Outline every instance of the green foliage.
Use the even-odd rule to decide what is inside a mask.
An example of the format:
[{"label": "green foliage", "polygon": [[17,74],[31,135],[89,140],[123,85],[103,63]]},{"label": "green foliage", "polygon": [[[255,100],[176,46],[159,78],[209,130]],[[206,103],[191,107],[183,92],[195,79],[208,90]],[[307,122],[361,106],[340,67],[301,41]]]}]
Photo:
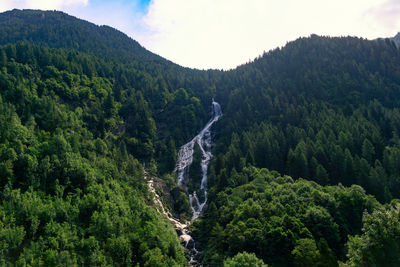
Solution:
[{"label": "green foliage", "polygon": [[[174,186],[172,173],[179,147],[191,139],[207,121],[209,102],[213,96],[221,103],[224,114],[214,128],[216,145],[213,151],[214,159],[209,167],[209,201],[206,213],[192,225],[197,246],[203,250],[201,260],[214,266],[243,266],[243,262],[263,266],[263,261],[272,265],[337,266],[337,260],[346,261],[346,243],[348,247],[348,266],[398,265],[398,210],[396,206],[384,208],[367,192],[383,203],[400,196],[400,123],[399,116],[400,52],[390,40],[369,41],[356,38],[333,38],[312,36],[291,42],[231,71],[201,71],[182,68],[146,50],[124,34],[105,26],[97,26],[59,12],[27,10],[14,10],[0,14],[0,80],[0,264],[61,266],[181,266],[187,263],[172,227],[148,205],[150,201],[143,175],[143,164],[153,174],[163,174],[171,191],[171,205],[179,218],[191,218],[189,202],[184,188]],[[195,168],[190,169],[195,181],[188,185],[190,191],[199,178],[200,170]],[[196,147],[195,164],[202,160]]]},{"label": "green foliage", "polygon": [[229,258],[228,259],[224,261],[224,267],[266,267],[269,265],[264,264],[264,262],[260,259],[258,259],[254,253],[250,253],[244,252],[243,253],[239,253],[232,258],[233,259]]},{"label": "green foliage", "polygon": [[[83,63],[88,57],[95,63],[101,61],[76,52],[68,62],[71,52],[44,48],[25,44],[1,46],[0,51],[14,60],[6,61],[0,72],[1,89],[0,95],[0,256],[2,265],[59,266],[152,266],[155,261],[166,263],[170,266],[185,264],[184,252],[172,227],[156,210],[148,206],[149,198],[141,164],[133,155],[144,161],[152,158],[154,147],[155,127],[150,110],[140,92],[132,92],[132,96],[123,104],[114,99],[112,88],[114,81],[112,77],[99,77],[100,68],[93,68],[91,73],[82,73]],[[125,126],[130,119],[123,113],[125,106],[138,112],[133,125]],[[137,139],[144,147],[127,147],[131,138]],[[44,56],[54,65],[42,66],[40,60]]]},{"label": "green foliage", "polygon": [[175,217],[179,218],[184,221],[185,220],[189,220],[191,217],[191,212],[189,199],[187,194],[185,190],[180,186],[176,186],[172,188],[171,192],[172,198],[172,202],[173,210],[175,214]]},{"label": "green foliage", "polygon": [[202,177],[202,171],[201,167],[202,153],[197,143],[194,144],[193,161],[191,167],[190,165],[189,174],[189,179],[187,187],[189,192],[192,193],[195,189],[200,188],[201,181]]},{"label": "green foliage", "polygon": [[392,206],[373,211],[372,213],[365,213],[363,217],[363,223],[362,234],[350,237],[347,244],[348,248],[348,260],[345,265],[348,266],[396,266],[400,264],[400,205],[397,203]]},{"label": "green foliage", "polygon": [[294,265],[296,266],[300,266],[304,267],[309,266],[317,266],[319,262],[319,260],[321,256],[317,248],[315,241],[313,239],[303,238],[305,239],[300,239],[296,241],[296,245],[292,252],[292,253],[294,260]]},{"label": "green foliage", "polygon": [[[28,40],[37,44],[59,48],[69,48],[92,53],[104,53],[104,56],[118,56],[127,60],[144,60],[163,61],[160,57],[147,51],[136,42],[122,33],[107,26],[98,26],[75,18],[73,19],[65,13],[59,12],[49,12],[37,10],[13,10],[1,14],[0,25],[1,33],[0,44],[12,43],[23,40]],[[15,53],[21,58],[28,58],[32,55],[30,50],[24,50],[24,47],[17,48]],[[85,60],[83,68],[94,68],[94,64]],[[49,59],[46,57],[42,57],[43,62]],[[57,36],[62,36],[65,38],[57,38]]]},{"label": "green foliage", "polygon": [[[224,114],[217,126],[220,130],[216,149],[216,157],[221,157],[220,164],[215,164],[214,172],[222,189],[228,184],[223,181],[233,168],[240,172],[239,159],[244,159],[244,165],[249,164],[289,174],[295,178],[305,177],[324,185],[333,185],[341,183],[347,186],[358,184],[377,197],[382,202],[388,202],[394,197],[400,197],[398,186],[398,175],[396,169],[383,164],[385,157],[397,157],[389,151],[399,146],[398,100],[400,65],[400,52],[392,43],[384,40],[371,41],[355,38],[330,38],[313,35],[288,43],[285,47],[268,52],[251,62],[223,74],[221,79],[217,81],[216,95],[224,110]],[[237,135],[238,143],[232,143],[232,135]]]},{"label": "green foliage", "polygon": [[203,218],[195,227],[195,238],[204,245],[203,260],[216,266],[220,266],[220,261],[243,251],[254,253],[265,262],[272,265],[323,266],[337,266],[336,259],[344,259],[345,255],[344,250],[348,235],[360,234],[362,224],[362,218],[364,210],[371,211],[381,206],[372,196],[367,196],[364,190],[358,186],[347,187],[339,186],[327,186],[323,187],[315,183],[301,179],[294,181],[290,176],[282,176],[275,171],[246,167],[236,176],[245,176],[249,182],[217,192],[211,187],[209,197],[209,207],[205,213]]}]

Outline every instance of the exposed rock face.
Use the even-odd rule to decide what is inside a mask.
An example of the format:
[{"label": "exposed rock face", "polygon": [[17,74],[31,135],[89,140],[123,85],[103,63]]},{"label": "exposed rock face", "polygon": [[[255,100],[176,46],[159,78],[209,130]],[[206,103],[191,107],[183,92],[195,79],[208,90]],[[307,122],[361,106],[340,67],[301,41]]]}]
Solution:
[{"label": "exposed rock face", "polygon": [[198,264],[196,258],[198,252],[195,247],[195,243],[194,239],[190,235],[190,233],[188,229],[189,223],[183,223],[174,218],[170,212],[164,206],[160,198],[155,189],[154,182],[155,177],[150,176],[145,170],[145,178],[146,178],[149,190],[153,195],[153,202],[155,205],[157,210],[166,217],[175,228],[183,246],[189,250],[191,257],[189,261],[189,266],[197,266]]}]

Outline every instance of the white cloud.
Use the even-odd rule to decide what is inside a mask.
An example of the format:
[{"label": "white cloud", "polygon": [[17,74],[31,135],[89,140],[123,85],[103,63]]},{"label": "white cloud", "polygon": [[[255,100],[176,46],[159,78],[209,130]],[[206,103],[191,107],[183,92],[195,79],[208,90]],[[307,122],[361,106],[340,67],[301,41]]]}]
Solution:
[{"label": "white cloud", "polygon": [[[395,12],[391,17],[390,23],[381,20],[382,16],[372,12],[380,9],[391,11],[390,7],[397,4],[399,0],[302,0],[158,0],[152,0],[148,14],[143,18],[148,31],[144,34],[137,37],[149,49],[181,65],[200,68],[232,68],[255,58],[265,50],[273,49],[301,36],[307,36],[313,33],[324,35],[338,36],[349,35],[371,38],[394,35],[399,29],[394,28],[399,25],[400,11]],[[380,14],[387,14],[383,10]]]},{"label": "white cloud", "polygon": [[389,33],[393,29],[397,31],[400,31],[400,1],[398,0],[389,0],[385,2],[370,9],[366,14],[367,15],[372,16],[373,20],[381,22],[379,24],[385,28],[388,29]]},{"label": "white cloud", "polygon": [[66,7],[77,6],[84,6],[88,5],[88,0],[1,0],[0,7],[0,11],[10,10],[15,8],[24,9],[33,9],[52,10],[56,10],[54,9],[60,10]]}]

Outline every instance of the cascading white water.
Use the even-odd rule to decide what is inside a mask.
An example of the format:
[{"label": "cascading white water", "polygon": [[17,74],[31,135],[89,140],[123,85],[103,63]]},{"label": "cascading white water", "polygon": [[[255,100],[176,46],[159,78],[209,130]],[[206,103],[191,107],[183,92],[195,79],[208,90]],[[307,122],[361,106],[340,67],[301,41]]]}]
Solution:
[{"label": "cascading white water", "polygon": [[212,142],[211,137],[211,127],[222,115],[221,107],[218,103],[213,100],[212,103],[212,116],[210,120],[197,136],[194,137],[191,141],[186,144],[182,146],[178,153],[177,163],[176,167],[176,171],[178,176],[178,184],[180,185],[184,183],[189,177],[189,168],[193,161],[194,146],[196,142],[198,144],[203,155],[201,162],[202,177],[200,187],[198,191],[203,193],[204,197],[202,201],[200,201],[197,195],[196,189],[193,194],[189,194],[190,203],[193,215],[192,220],[196,219],[202,211],[207,201],[207,176],[208,166],[211,159],[212,158],[211,149]]},{"label": "cascading white water", "polygon": [[[175,170],[177,172],[178,180],[178,184],[181,185],[185,183],[189,178],[189,168],[193,161],[194,147],[195,143],[198,144],[202,153],[201,167],[202,173],[202,177],[200,187],[198,190],[194,190],[193,194],[189,194],[190,205],[192,212],[192,221],[199,217],[207,201],[207,172],[209,163],[212,157],[211,150],[212,143],[211,128],[214,123],[222,116],[222,111],[220,105],[212,99],[212,116],[210,120],[197,136],[196,136],[189,142],[181,147],[178,153],[177,164]],[[186,230],[185,234],[185,238],[189,238],[193,243],[193,247],[191,250],[191,258],[189,262],[191,264],[196,264],[196,257],[198,253],[196,249],[194,240],[191,237]],[[202,200],[198,200],[197,191],[203,194]],[[186,247],[188,243],[186,240]]]}]

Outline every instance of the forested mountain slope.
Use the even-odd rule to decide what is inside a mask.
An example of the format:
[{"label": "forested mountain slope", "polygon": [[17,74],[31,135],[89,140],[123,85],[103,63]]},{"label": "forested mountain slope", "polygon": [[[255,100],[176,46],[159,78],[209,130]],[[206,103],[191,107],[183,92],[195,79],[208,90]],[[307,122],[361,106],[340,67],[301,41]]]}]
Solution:
[{"label": "forested mountain slope", "polygon": [[[337,260],[346,261],[346,242],[348,247],[349,265],[366,266],[373,262],[379,266],[388,262],[395,265],[400,262],[399,239],[390,234],[381,236],[378,231],[399,231],[386,225],[379,217],[384,211],[377,212],[370,216],[362,212],[382,209],[373,198],[368,197],[362,189],[353,184],[360,185],[381,202],[390,202],[400,196],[400,173],[398,169],[400,150],[399,130],[400,62],[400,51],[391,40],[369,41],[357,38],[329,38],[313,36],[288,43],[285,47],[268,52],[253,62],[224,73],[217,83],[217,97],[221,102],[225,113],[218,125],[216,155],[210,170],[210,180],[209,206],[202,220],[198,222],[197,238],[202,241],[205,260],[219,265],[226,256],[231,257],[241,251],[253,252],[267,263],[277,266],[337,266]],[[336,187],[326,186],[320,189],[301,179],[294,182],[290,178],[248,168],[253,165],[288,174],[295,178],[301,177],[313,180],[322,185],[340,185]],[[347,237],[360,234],[370,230],[371,244],[362,243],[367,239]],[[398,205],[388,211],[390,219],[398,221]],[[387,247],[381,256],[377,250],[377,246]],[[377,229],[371,229],[369,223],[376,223]],[[362,217],[365,221],[362,229]]]},{"label": "forested mountain slope", "polygon": [[219,125],[220,133],[218,152],[222,155],[215,161],[216,183],[225,188],[232,170],[239,171],[247,164],[273,169],[297,177],[307,177],[321,184],[336,184],[340,182],[346,185],[359,184],[382,201],[389,201],[400,194],[399,173],[397,169],[399,142],[400,51],[390,40],[369,41],[357,38],[334,38],[311,36],[287,44],[284,48],[271,51],[251,63],[225,73],[217,86],[217,96],[224,106],[224,117]]},{"label": "forested mountain slope", "polygon": [[[112,98],[112,82],[108,77],[88,76],[82,72],[82,61],[96,62],[95,58],[73,52],[20,44],[0,47],[1,62],[0,67],[0,195],[1,199],[0,212],[0,262],[6,266],[11,264],[37,266],[81,266],[116,265],[127,266],[138,263],[144,266],[155,266],[162,264],[182,266],[186,261],[183,250],[171,225],[159,214],[147,204],[149,200],[141,163],[129,153],[128,139],[122,140],[118,130],[122,125],[124,115],[119,113],[121,105]],[[142,95],[131,92],[129,99],[139,113],[141,125],[126,127],[127,133],[131,127],[140,132],[144,139],[154,130],[154,123],[147,113]]]},{"label": "forested mountain slope", "polygon": [[[276,172],[252,167],[245,167],[242,172],[235,174],[235,178],[241,182],[236,187],[229,186],[219,192],[210,204],[202,219],[195,222],[195,237],[204,245],[203,250],[204,261],[210,262],[212,266],[220,266],[225,257],[231,257],[243,251],[254,253],[265,262],[273,266],[338,266],[337,260],[345,260],[346,246],[350,246],[349,255],[351,261],[358,261],[355,266],[369,266],[368,262],[373,262],[380,266],[386,262],[399,263],[399,256],[400,250],[394,245],[399,243],[397,236],[400,229],[398,225],[387,226],[398,221],[398,205],[394,204],[389,210],[386,218],[390,217],[387,223],[381,220],[378,214],[385,213],[384,209],[372,196],[368,196],[360,186],[354,185],[350,187],[336,186],[321,186],[315,183],[302,179],[293,180],[290,176],[283,176]],[[358,236],[348,241],[349,236],[369,232],[371,236],[371,243],[367,244]],[[366,225],[375,220],[375,229],[368,229]],[[376,209],[377,214],[370,215]],[[385,249],[377,251],[379,246]],[[374,249],[367,248],[370,244]]]},{"label": "forested mountain slope", "polygon": [[14,10],[6,12],[0,14],[0,44],[14,43],[20,41],[25,41],[54,48],[64,48],[75,49],[84,52],[100,54],[104,57],[111,56],[117,58],[122,61],[134,60],[166,62],[166,60],[154,54],[142,47],[139,43],[120,32],[108,26],[99,26],[70,16],[62,12],[57,12],[34,10]]},{"label": "forested mountain slope", "polygon": [[[1,263],[60,265],[101,265],[186,266],[184,252],[171,226],[150,206],[151,199],[143,177],[143,164],[151,173],[162,176],[171,192],[168,205],[174,208],[174,215],[190,218],[189,201],[182,186],[175,186],[174,170],[178,147],[191,140],[207,121],[212,97],[221,104],[223,115],[213,128],[215,144],[209,175],[209,199],[205,214],[194,223],[193,229],[204,263],[219,266],[249,257],[258,262],[257,257],[272,266],[337,266],[339,260],[351,266],[367,266],[389,262],[392,267],[400,264],[399,215],[400,163],[400,51],[390,39],[372,41],[351,37],[336,38],[312,36],[291,42],[231,71],[201,71],[184,68],[153,54],[125,35],[109,27],[99,27],[61,12],[14,10],[0,14],[0,92],[0,255]],[[199,177],[200,168],[192,168],[190,174],[194,184]],[[200,151],[196,146],[194,160],[200,162]]]},{"label": "forested mountain slope", "polygon": [[[163,148],[167,146],[167,140],[172,134],[172,138],[177,145],[181,145],[195,133],[207,119],[207,110],[212,95],[215,91],[214,80],[219,71],[200,71],[183,68],[152,53],[124,34],[108,26],[98,26],[57,11],[23,10],[13,10],[0,14],[0,44],[15,43],[27,43],[54,48],[61,48],[69,50],[69,61],[76,50],[94,56],[102,61],[94,61],[87,57],[82,57],[81,67],[83,72],[89,76],[106,76],[112,80],[115,93],[114,98],[120,102],[127,102],[126,92],[132,89],[141,92],[155,121],[162,137],[159,143],[151,145],[158,145]],[[22,47],[16,51],[26,58],[33,56],[30,50],[24,52]],[[180,113],[184,116],[175,121],[171,114]],[[46,62],[47,57],[40,58],[41,64],[54,64],[54,62]]]},{"label": "forested mountain slope", "polygon": [[[52,48],[61,48],[79,51],[98,56],[99,57],[123,64],[125,68],[135,69],[137,71],[142,71],[156,79],[157,77],[158,83],[154,86],[160,86],[162,90],[166,89],[170,89],[182,88],[195,90],[199,89],[198,82],[202,85],[213,76],[213,72],[205,72],[184,68],[153,53],[147,50],[134,40],[123,33],[113,28],[106,26],[98,26],[92,23],[78,19],[65,13],[58,11],[24,10],[15,10],[5,12],[0,14],[0,44],[24,42],[45,46]],[[186,86],[189,80],[196,80],[196,82],[190,81],[191,89]],[[126,79],[131,80],[126,74]]]}]

